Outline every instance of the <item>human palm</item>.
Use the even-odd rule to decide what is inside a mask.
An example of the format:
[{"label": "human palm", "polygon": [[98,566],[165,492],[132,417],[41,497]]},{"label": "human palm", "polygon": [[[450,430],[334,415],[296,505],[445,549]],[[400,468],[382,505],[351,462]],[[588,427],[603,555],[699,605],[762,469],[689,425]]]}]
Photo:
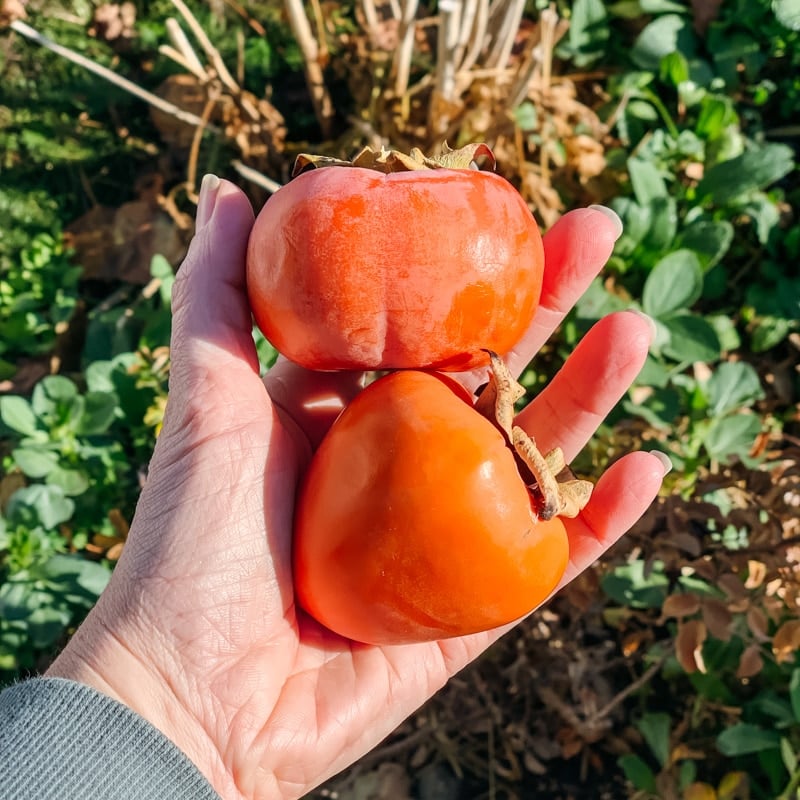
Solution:
[{"label": "human palm", "polygon": [[[88,683],[129,705],[177,743],[225,798],[280,798],[300,796],[365,753],[506,629],[425,644],[383,647],[358,644],[327,631],[295,606],[290,561],[293,503],[299,477],[312,452],[341,408],[359,391],[364,376],[353,373],[312,373],[282,360],[261,380],[251,333],[251,320],[244,290],[244,256],[253,213],[243,193],[223,181],[210,219],[200,228],[175,284],[170,398],[164,425],[125,549],[106,593],[49,672]],[[602,320],[584,339],[559,374],[516,420],[547,450],[558,444],[568,460],[575,456],[642,367],[651,334],[645,318],[623,312]],[[618,232],[613,221],[600,211],[589,209],[569,213],[545,236],[546,270],[542,301],[534,326],[507,362],[517,374],[548,337],[608,257]],[[599,481],[589,504],[577,519],[566,521],[572,553],[564,584],[587,567],[641,515],[657,492],[665,469],[652,454],[633,453],[616,462]],[[478,373],[460,376],[471,389],[486,378]]]}]

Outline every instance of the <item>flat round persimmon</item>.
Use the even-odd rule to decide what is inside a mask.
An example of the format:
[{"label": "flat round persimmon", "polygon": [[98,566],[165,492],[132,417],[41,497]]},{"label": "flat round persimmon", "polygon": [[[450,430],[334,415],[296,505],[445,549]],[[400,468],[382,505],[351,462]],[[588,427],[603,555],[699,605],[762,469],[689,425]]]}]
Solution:
[{"label": "flat round persimmon", "polygon": [[251,233],[247,258],[247,290],[255,321],[268,340],[289,359],[314,370],[365,370],[402,368],[464,370],[486,363],[483,347],[505,354],[518,342],[530,324],[539,301],[543,270],[543,248],[539,229],[527,205],[512,185],[496,174],[470,169],[433,168],[384,173],[372,168],[325,166],[301,174],[275,193],[260,212]]}]

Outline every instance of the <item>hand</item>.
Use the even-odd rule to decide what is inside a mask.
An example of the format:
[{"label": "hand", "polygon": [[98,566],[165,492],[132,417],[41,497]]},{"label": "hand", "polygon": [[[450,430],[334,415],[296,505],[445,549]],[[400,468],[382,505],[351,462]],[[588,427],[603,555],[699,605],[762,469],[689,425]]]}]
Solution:
[{"label": "hand", "polygon": [[[380,741],[458,671],[510,628],[427,644],[381,648],[353,643],[324,630],[294,605],[290,558],[293,504],[298,479],[313,449],[343,406],[361,389],[361,374],[314,374],[282,360],[261,380],[251,333],[251,320],[244,289],[245,251],[254,216],[245,196],[229,182],[205,187],[198,212],[198,231],[175,283],[170,396],[163,427],[125,549],[107,591],[48,673],[86,683],[125,703],[154,724],[187,754],[224,798],[297,798],[354,761]],[[605,318],[587,334],[558,375],[517,419],[545,451],[558,444],[569,461],[577,454],[641,369],[651,337],[647,319],[624,311]],[[507,361],[516,374],[531,359],[604,264],[618,235],[618,222],[595,208],[567,213],[545,236],[546,266],[542,303],[532,328]],[[563,584],[588,567],[640,517],[659,489],[665,469],[653,454],[633,453],[617,461],[599,480],[589,505],[576,520],[567,521],[572,555]],[[464,381],[474,386],[484,378],[466,374]]]}]

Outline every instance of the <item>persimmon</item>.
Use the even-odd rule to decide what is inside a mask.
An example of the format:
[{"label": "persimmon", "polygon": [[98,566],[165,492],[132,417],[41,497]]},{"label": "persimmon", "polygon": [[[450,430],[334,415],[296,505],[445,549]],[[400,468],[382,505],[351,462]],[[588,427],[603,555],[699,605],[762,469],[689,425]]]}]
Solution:
[{"label": "persimmon", "polygon": [[559,485],[553,475],[564,467],[559,451],[541,457],[532,440],[511,422],[518,385],[511,380],[498,358],[493,355],[494,375],[475,407],[465,390],[446,375],[404,370],[382,377],[359,394],[337,419],[314,456],[301,488],[296,509],[293,561],[297,599],[302,608],[330,630],[360,642],[383,645],[439,639],[486,630],[517,619],[539,605],[556,587],[568,563],[569,541],[561,515],[575,515],[586,501],[591,484],[572,480]]},{"label": "persimmon", "polygon": [[468,168],[475,158],[492,154],[485,145],[476,145],[429,160],[416,151],[409,157],[399,153],[364,151],[352,163],[317,157],[300,157],[299,166],[316,166],[300,174],[271,196],[257,217],[250,238],[247,257],[247,292],[257,326],[281,353],[305,367],[318,370],[367,370],[400,368],[464,370],[485,364],[484,347],[504,355],[517,343],[530,324],[539,301],[544,263],[542,239],[533,215],[516,189],[497,174]]}]

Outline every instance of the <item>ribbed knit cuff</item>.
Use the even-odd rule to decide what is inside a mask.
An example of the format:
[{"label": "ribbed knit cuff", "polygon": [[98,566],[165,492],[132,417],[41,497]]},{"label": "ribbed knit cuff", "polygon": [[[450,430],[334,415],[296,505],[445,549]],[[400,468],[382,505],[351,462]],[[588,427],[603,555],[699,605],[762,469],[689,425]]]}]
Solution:
[{"label": "ribbed knit cuff", "polygon": [[59,678],[37,678],[13,685],[0,693],[0,797],[4,800],[159,800],[220,800],[218,795],[191,761],[161,732],[126,706],[85,685]]}]

